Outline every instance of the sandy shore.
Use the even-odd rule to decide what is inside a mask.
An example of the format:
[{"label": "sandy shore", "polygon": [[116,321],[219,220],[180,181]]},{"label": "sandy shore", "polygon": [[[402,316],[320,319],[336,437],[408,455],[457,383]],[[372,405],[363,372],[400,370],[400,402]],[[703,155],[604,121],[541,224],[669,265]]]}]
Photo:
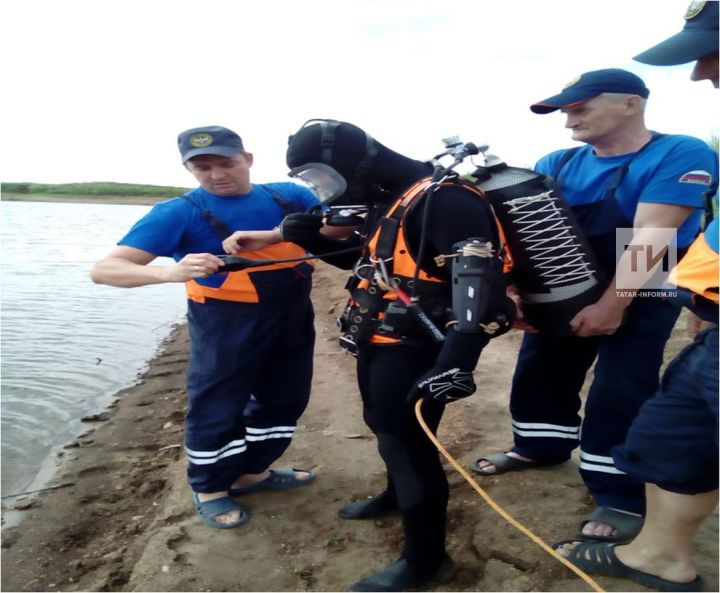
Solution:
[{"label": "sandy shore", "polygon": [[[398,557],[401,541],[400,523],[394,516],[374,521],[343,522],[336,514],[342,502],[376,493],[384,486],[384,474],[372,437],[362,420],[358,393],[354,381],[353,360],[340,352],[336,344],[335,312],[343,302],[345,273],[319,265],[314,295],[317,317],[316,367],[311,402],[300,423],[295,441],[278,465],[315,469],[319,478],[310,486],[293,491],[249,494],[242,500],[253,517],[240,529],[214,530],[197,521],[191,505],[181,444],[185,403],[184,376],[188,347],[187,331],[181,326],[165,341],[137,385],[120,393],[107,420],[92,424],[90,430],[63,449],[66,461],[52,484],[66,486],[30,497],[19,506],[30,505],[20,526],[3,528],[2,591],[340,591]],[[591,588],[496,514],[448,464],[450,491],[448,546],[458,568],[454,579],[433,589],[439,591],[585,591]],[[521,335],[512,332],[490,343],[475,373],[480,389],[473,397],[450,405],[439,434],[441,441],[464,466],[478,456],[503,450],[511,443],[506,394]],[[483,479],[481,485],[506,510],[548,543],[575,535],[581,518],[592,510],[592,502],[581,482],[575,460],[559,467]],[[718,591],[718,514],[704,524],[697,545],[698,563],[709,591]],[[607,591],[646,591],[628,581],[600,577],[599,582]],[[668,359],[688,341],[683,329],[677,329],[668,348]]]}]

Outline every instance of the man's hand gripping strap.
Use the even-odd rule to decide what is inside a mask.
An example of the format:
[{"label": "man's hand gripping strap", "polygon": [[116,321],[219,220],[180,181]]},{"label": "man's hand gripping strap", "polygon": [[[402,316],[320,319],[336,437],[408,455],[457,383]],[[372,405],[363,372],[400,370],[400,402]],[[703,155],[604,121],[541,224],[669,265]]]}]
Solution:
[{"label": "man's hand gripping strap", "polygon": [[452,272],[452,310],[457,323],[454,328],[459,332],[470,333],[486,332],[492,336],[499,335],[509,330],[514,319],[514,304],[506,295],[506,285],[503,275],[503,262],[493,249],[491,243],[483,239],[470,239],[452,245],[458,256],[453,259]]}]

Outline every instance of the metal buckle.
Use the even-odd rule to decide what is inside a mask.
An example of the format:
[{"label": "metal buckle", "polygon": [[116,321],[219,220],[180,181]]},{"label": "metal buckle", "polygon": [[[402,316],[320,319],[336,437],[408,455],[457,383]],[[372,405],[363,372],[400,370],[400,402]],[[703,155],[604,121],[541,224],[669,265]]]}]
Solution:
[{"label": "metal buckle", "polygon": [[346,334],[339,337],[339,344],[341,349],[345,352],[350,354],[356,358],[358,354],[358,346],[352,337],[352,336]]}]

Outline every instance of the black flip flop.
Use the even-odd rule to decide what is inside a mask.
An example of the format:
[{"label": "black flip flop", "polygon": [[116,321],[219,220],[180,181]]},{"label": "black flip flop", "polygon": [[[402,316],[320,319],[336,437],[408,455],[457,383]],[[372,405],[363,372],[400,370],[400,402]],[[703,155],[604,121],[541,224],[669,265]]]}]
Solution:
[{"label": "black flip flop", "polygon": [[[582,521],[580,531],[577,538],[585,541],[608,542],[613,542],[618,543],[630,541],[636,537],[640,531],[644,522],[644,517],[630,514],[607,507],[598,507]],[[616,534],[609,536],[594,536],[582,534],[582,528],[590,521],[595,521],[609,525],[616,530]]]},{"label": "black flip flop", "polygon": [[[230,496],[239,496],[264,490],[281,490],[297,488],[310,484],[316,477],[315,473],[310,470],[291,468],[285,468],[281,469],[271,469],[270,474],[267,478],[257,483],[237,488],[230,488],[229,492]],[[299,479],[295,476],[295,472],[302,472],[308,475],[305,479]]]},{"label": "black flip flop", "polygon": [[618,558],[614,549],[617,543],[593,542],[568,540],[554,544],[553,548],[557,550],[565,544],[572,543],[578,543],[565,558],[569,561],[587,573],[619,578],[628,579],[657,591],[684,592],[693,592],[702,591],[703,579],[698,575],[694,580],[687,583],[677,583],[627,566]]},{"label": "black flip flop", "polygon": [[[528,469],[536,468],[547,464],[541,463],[537,461],[523,461],[507,455],[507,452],[492,455],[486,458],[478,458],[469,468],[476,473],[483,476],[493,476],[516,471],[522,471]],[[483,470],[478,467],[481,461],[486,461],[493,464],[496,469],[494,472],[488,472]]]}]

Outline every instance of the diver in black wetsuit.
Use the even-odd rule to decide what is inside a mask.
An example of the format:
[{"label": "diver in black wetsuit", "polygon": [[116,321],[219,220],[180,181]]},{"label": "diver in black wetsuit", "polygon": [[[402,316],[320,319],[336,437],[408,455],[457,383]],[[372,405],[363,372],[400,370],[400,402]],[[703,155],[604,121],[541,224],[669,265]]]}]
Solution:
[{"label": "diver in black wetsuit", "polygon": [[[472,375],[481,351],[491,338],[509,329],[516,309],[507,296],[496,223],[489,207],[478,190],[451,171],[405,157],[383,146],[354,125],[330,120],[311,120],[289,139],[287,161],[291,175],[308,183],[326,206],[359,205],[369,207],[364,225],[343,241],[322,235],[323,218],[311,213],[290,214],[281,222],[280,234],[337,267],[355,270],[348,287],[351,297],[342,320],[341,346],[357,356],[357,374],[365,421],[377,438],[379,451],[387,469],[387,488],[375,497],[343,506],[339,515],[345,519],[371,518],[394,509],[401,513],[406,541],[399,560],[351,586],[353,591],[396,591],[424,585],[447,574],[452,564],[444,546],[448,484],[437,450],[421,429],[413,412],[416,399],[423,398],[423,417],[435,433],[447,403],[472,394],[476,388]],[[356,252],[331,255],[356,244]]]}]

